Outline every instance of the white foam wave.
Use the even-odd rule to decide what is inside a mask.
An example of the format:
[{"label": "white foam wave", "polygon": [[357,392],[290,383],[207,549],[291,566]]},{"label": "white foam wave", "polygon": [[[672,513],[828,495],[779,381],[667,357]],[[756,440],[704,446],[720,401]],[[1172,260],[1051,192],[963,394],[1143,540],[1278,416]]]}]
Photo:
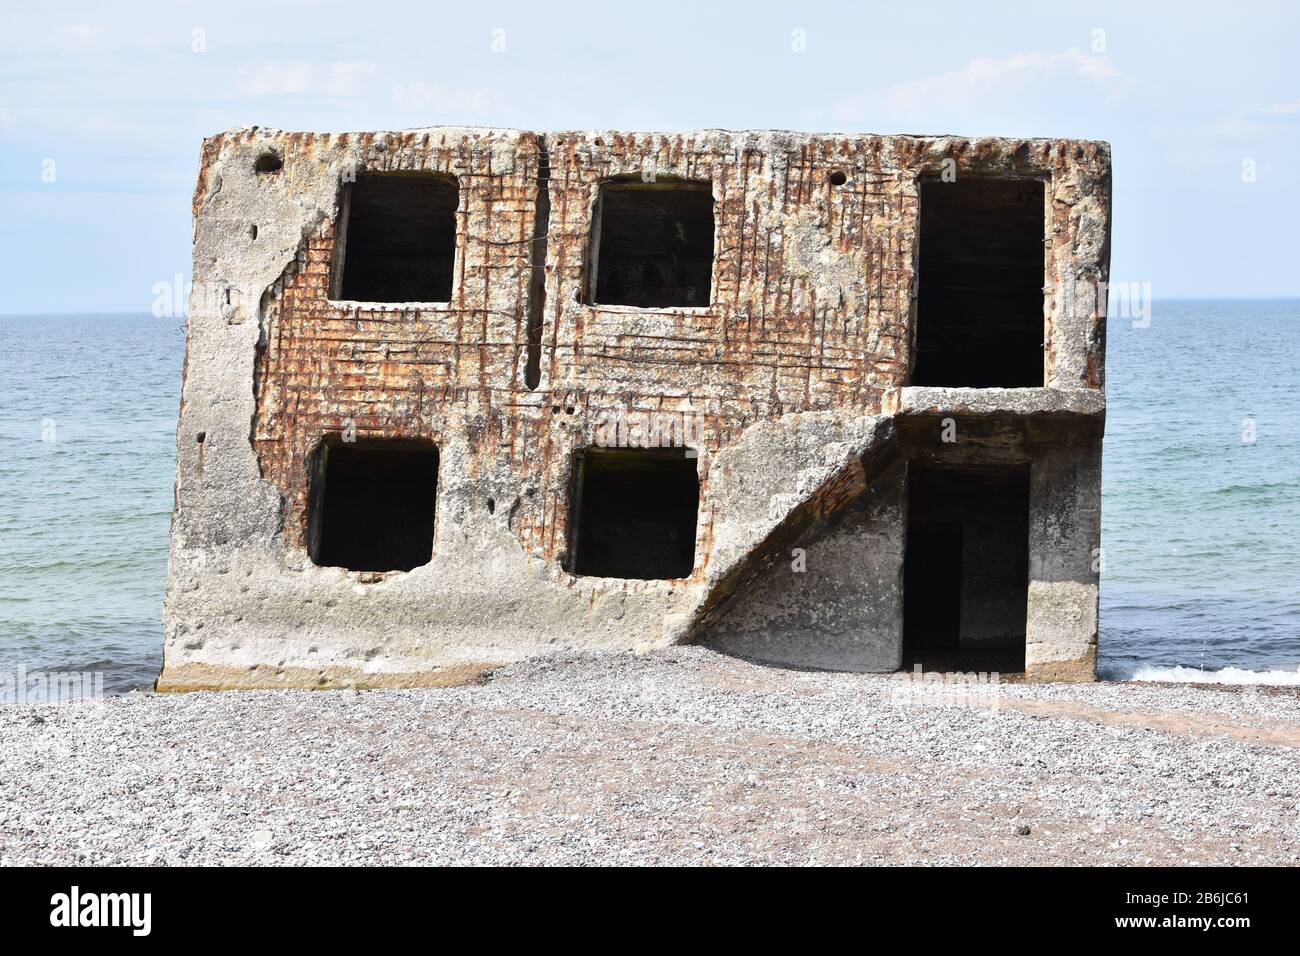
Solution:
[{"label": "white foam wave", "polygon": [[1137,681],[1175,682],[1184,683],[1210,683],[1244,685],[1300,686],[1300,666],[1293,671],[1283,670],[1254,671],[1230,666],[1219,670],[1206,670],[1183,666],[1162,667],[1150,666],[1140,666],[1127,680]]}]

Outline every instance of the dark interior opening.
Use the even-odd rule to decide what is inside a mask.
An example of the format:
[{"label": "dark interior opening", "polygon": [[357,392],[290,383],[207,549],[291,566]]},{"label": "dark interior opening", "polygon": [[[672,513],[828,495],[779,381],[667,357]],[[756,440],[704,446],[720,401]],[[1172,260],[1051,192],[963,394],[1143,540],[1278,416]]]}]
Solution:
[{"label": "dark interior opening", "polygon": [[258,155],[255,161],[254,168],[256,173],[262,174],[279,172],[283,167],[283,161],[280,155],[273,151],[267,151]]},{"label": "dark interior opening", "polygon": [[359,571],[406,571],[428,563],[432,557],[438,466],[437,447],[425,442],[389,440],[355,442],[329,441],[321,445],[315,457],[310,494],[308,538],[310,555],[315,564]]},{"label": "dark interior opening", "polygon": [[345,230],[341,243],[336,243],[336,273],[340,278],[339,298],[375,302],[443,302],[451,299],[456,243],[456,214],[459,204],[459,190],[456,178],[437,174],[403,172],[361,175],[348,188],[344,203]]},{"label": "dark interior opening", "polygon": [[542,347],[546,290],[546,264],[549,243],[550,215],[549,183],[550,175],[549,153],[545,137],[537,135],[537,169],[529,287],[527,303],[527,347],[525,371],[525,386],[534,391],[540,384]]},{"label": "dark interior opening", "polygon": [[995,179],[959,176],[954,182],[924,179],[920,186],[920,210],[917,324],[911,383],[915,385],[959,387],[1027,387],[1044,385],[1044,242],[1046,237],[1043,181],[1023,179]]},{"label": "dark interior opening", "polygon": [[913,465],[910,469],[907,540],[904,567],[904,656],[907,667],[919,662],[928,670],[993,670],[1009,673],[1024,671],[1028,585],[1029,468],[949,469]]},{"label": "dark interior opening", "polygon": [[595,276],[593,303],[645,307],[706,306],[710,303],[714,229],[714,208],[711,185],[707,182],[664,179],[648,183],[639,180],[613,181],[602,185],[595,218],[592,258]]},{"label": "dark interior opening", "polygon": [[570,571],[580,575],[644,579],[668,579],[689,577],[694,567],[699,488],[696,460],[683,449],[588,449],[575,460],[573,550]]}]

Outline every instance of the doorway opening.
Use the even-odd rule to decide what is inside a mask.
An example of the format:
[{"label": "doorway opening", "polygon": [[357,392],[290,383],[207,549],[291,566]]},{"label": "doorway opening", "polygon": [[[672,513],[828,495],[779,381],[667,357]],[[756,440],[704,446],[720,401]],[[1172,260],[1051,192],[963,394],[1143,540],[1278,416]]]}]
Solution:
[{"label": "doorway opening", "polygon": [[907,668],[919,662],[925,670],[980,670],[1013,673],[1024,672],[1028,586],[1029,468],[948,468],[914,465],[910,468],[907,541],[904,565],[904,661]]}]

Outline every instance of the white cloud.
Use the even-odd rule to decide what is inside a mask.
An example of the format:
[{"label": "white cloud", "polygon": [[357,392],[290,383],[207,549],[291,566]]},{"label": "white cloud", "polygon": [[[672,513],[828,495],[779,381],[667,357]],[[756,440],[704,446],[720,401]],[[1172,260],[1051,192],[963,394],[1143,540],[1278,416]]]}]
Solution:
[{"label": "white cloud", "polygon": [[496,94],[490,90],[479,88],[457,88],[417,81],[406,83],[395,83],[392,89],[393,100],[397,109],[404,112],[428,114],[431,122],[438,122],[439,117],[451,117],[484,116],[491,112],[497,100]]},{"label": "white cloud", "polygon": [[1300,99],[1287,103],[1280,103],[1274,104],[1264,107],[1250,107],[1250,111],[1275,115],[1292,115],[1300,113]]},{"label": "white cloud", "polygon": [[251,65],[241,65],[236,72],[236,87],[238,92],[249,95],[270,96],[304,95],[311,91],[316,71],[311,64],[304,61],[288,64],[266,63]]},{"label": "white cloud", "polygon": [[364,94],[370,79],[379,72],[374,65],[365,61],[337,62],[318,67],[310,62],[301,60],[285,62],[265,62],[241,65],[236,72],[236,88],[239,93],[256,96],[304,96],[349,97]]},{"label": "white cloud", "polygon": [[52,39],[53,44],[57,49],[67,52],[88,52],[108,48],[108,28],[102,24],[78,23],[66,26],[61,30],[55,32]]},{"label": "white cloud", "polygon": [[1263,124],[1253,122],[1241,116],[1225,116],[1217,119],[1212,123],[1210,129],[1213,134],[1222,137],[1234,138],[1255,136],[1264,130]]},{"label": "white cloud", "polygon": [[156,127],[138,114],[120,113],[112,114],[100,111],[89,115],[79,125],[80,132],[85,135],[99,139],[120,138],[146,136]]},{"label": "white cloud", "polygon": [[267,61],[244,64],[236,69],[235,91],[243,96],[312,99],[354,100],[356,106],[379,118],[387,111],[420,116],[420,124],[490,118],[498,100],[498,95],[488,88],[447,86],[418,79],[392,79],[389,71],[382,71],[373,63],[362,60],[317,64],[307,60]]},{"label": "white cloud", "polygon": [[1248,119],[1249,114],[1282,117],[1300,114],[1300,99],[1287,103],[1276,103],[1266,106],[1251,106],[1233,115],[1220,117],[1211,125],[1211,131],[1216,135],[1229,138],[1255,137],[1272,135],[1285,128],[1264,120]]},{"label": "white cloud", "polygon": [[1113,96],[1123,92],[1132,82],[1130,77],[1118,69],[1109,57],[1071,49],[1055,52],[1030,51],[1001,58],[983,57],[972,59],[964,67],[916,79],[903,81],[842,99],[831,110],[836,120],[850,122],[883,117],[924,119],[927,113],[966,109],[988,103],[992,99],[1010,96],[1053,80],[1064,79],[1081,80]]},{"label": "white cloud", "polygon": [[349,61],[330,64],[326,73],[326,85],[329,95],[340,96],[351,96],[362,92],[379,72],[375,65],[367,61]]}]

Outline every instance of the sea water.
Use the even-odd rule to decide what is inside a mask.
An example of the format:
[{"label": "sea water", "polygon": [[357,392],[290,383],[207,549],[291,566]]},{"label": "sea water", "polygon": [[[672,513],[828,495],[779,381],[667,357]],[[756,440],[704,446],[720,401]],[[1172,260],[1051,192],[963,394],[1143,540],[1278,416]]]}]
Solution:
[{"label": "sea water", "polygon": [[[1108,325],[1107,387],[1109,403],[1104,464],[1100,670],[1104,677],[1300,684],[1300,301],[1155,302],[1148,319],[1113,318]],[[184,337],[181,321],[144,315],[0,316],[0,673],[39,669],[103,673],[108,692],[150,686],[161,665],[161,610],[174,476],[174,449]]]}]

